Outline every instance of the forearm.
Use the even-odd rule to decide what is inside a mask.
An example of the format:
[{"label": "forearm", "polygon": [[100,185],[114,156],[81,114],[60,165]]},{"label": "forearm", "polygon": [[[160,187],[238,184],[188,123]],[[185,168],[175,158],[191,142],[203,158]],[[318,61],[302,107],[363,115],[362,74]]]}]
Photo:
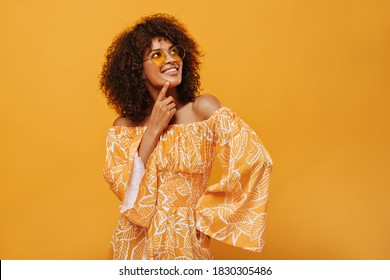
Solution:
[{"label": "forearm", "polygon": [[170,84],[169,82],[166,82],[160,92],[157,98],[153,107],[149,121],[138,150],[138,155],[142,160],[145,166],[151,154],[155,148],[162,133],[167,127],[171,118],[175,115],[176,111],[176,106],[175,101],[172,96],[166,97],[165,96]]},{"label": "forearm", "polygon": [[139,156],[142,160],[145,166],[151,154],[155,148],[158,142],[160,135],[158,132],[154,132],[153,130],[148,127],[147,127],[142,139],[140,145],[138,149],[138,154]]}]

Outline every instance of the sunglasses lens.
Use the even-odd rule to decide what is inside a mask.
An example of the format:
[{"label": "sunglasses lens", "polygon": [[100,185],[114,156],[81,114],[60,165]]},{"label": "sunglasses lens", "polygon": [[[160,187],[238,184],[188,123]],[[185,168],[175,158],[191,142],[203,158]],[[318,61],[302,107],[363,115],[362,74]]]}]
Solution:
[{"label": "sunglasses lens", "polygon": [[177,60],[181,60],[183,59],[185,55],[185,51],[183,47],[181,46],[174,46],[170,51],[170,55]]},{"label": "sunglasses lens", "polygon": [[159,65],[163,63],[165,59],[165,55],[163,51],[161,50],[155,52],[151,55],[151,59],[153,63]]},{"label": "sunglasses lens", "polygon": [[[169,50],[169,55],[177,61],[182,61],[185,55],[185,51],[183,47],[178,45],[173,47],[171,48],[173,49]],[[154,64],[158,65],[162,65],[166,59],[166,55],[163,50],[155,50],[152,54],[150,58]]]}]

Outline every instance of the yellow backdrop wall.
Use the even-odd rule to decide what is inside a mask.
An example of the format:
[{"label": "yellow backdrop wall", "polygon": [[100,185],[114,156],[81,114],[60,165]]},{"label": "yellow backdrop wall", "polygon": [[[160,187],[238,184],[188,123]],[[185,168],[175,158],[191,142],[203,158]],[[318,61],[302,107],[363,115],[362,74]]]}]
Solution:
[{"label": "yellow backdrop wall", "polygon": [[[390,259],[390,253],[390,193],[388,171],[390,164],[389,142],[390,6],[390,1],[317,1],[303,0],[281,1],[139,1],[77,0],[55,1],[36,0],[32,1],[2,1],[0,5],[1,37],[1,134],[0,259],[107,259],[110,254],[110,238],[119,214],[117,198],[112,194],[102,177],[106,131],[116,116],[106,105],[98,87],[98,78],[106,50],[114,36],[142,16],[158,12],[172,13],[185,23],[204,51],[202,82],[204,93],[212,93],[241,116],[259,134],[274,159],[274,170],[271,182],[268,220],[265,250],[260,254],[248,252],[214,241],[211,246],[216,259]],[[216,181],[219,175],[217,171],[210,180]]]}]

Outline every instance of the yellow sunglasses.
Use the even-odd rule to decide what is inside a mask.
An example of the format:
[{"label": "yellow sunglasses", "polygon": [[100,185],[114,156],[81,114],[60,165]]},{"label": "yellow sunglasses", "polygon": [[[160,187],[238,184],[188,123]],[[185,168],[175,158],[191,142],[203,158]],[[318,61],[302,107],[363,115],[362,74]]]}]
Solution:
[{"label": "yellow sunglasses", "polygon": [[163,49],[157,49],[152,51],[150,55],[151,56],[142,62],[146,62],[147,60],[151,60],[154,64],[158,65],[162,65],[166,60],[167,56],[166,53],[167,53],[174,59],[179,62],[182,61],[185,56],[185,48],[179,45],[176,45],[171,48],[168,52]]}]

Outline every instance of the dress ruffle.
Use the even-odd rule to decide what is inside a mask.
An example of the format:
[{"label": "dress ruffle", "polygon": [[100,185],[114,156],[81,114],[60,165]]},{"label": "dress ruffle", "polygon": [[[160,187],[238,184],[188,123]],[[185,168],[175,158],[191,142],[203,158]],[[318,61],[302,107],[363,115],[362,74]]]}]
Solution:
[{"label": "dress ruffle", "polygon": [[[113,236],[114,259],[210,259],[209,236],[232,245],[259,252],[264,247],[264,233],[269,182],[272,166],[272,160],[254,131],[233,112],[225,107],[221,107],[207,120],[195,123],[170,125],[161,136],[158,144],[148,160],[145,173],[139,185],[139,191],[133,206],[122,214]],[[130,179],[133,161],[146,127],[110,127],[107,138],[107,149],[104,176],[113,191],[122,202]],[[207,185],[215,155],[217,157],[224,171],[219,184]]]}]

